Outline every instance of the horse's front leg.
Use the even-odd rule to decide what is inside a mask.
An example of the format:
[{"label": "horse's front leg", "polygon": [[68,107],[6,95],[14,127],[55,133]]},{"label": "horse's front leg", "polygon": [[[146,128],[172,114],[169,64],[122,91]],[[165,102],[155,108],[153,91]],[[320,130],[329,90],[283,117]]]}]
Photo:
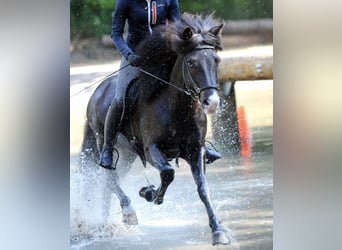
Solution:
[{"label": "horse's front leg", "polygon": [[148,152],[149,162],[156,168],[159,170],[160,174],[161,182],[160,186],[155,191],[154,186],[147,187],[143,187],[140,191],[140,196],[144,197],[147,201],[154,201],[155,204],[162,204],[164,196],[169,185],[174,179],[174,170],[167,160],[162,154],[156,144],[149,145]]},{"label": "horse's front leg", "polygon": [[199,151],[191,152],[190,157],[192,157],[188,161],[191,166],[192,175],[197,186],[197,190],[201,200],[204,204],[209,218],[209,225],[212,230],[212,245],[221,244],[229,244],[230,241],[225,232],[221,226],[216,216],[211,202],[207,180],[204,169],[205,165],[204,156],[205,152],[205,148],[203,146]]}]

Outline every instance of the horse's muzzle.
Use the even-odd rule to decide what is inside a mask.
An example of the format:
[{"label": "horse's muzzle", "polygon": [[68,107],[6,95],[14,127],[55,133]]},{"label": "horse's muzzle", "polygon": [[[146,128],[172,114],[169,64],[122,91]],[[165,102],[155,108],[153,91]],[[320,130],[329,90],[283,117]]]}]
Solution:
[{"label": "horse's muzzle", "polygon": [[204,96],[201,102],[202,104],[203,109],[206,114],[212,114],[216,113],[220,104],[220,98],[217,91],[212,91],[210,95],[206,96]]}]

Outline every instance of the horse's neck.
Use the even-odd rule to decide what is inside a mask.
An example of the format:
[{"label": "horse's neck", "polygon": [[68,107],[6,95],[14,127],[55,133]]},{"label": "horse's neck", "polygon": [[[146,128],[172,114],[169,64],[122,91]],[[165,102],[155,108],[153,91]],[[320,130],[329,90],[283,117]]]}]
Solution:
[{"label": "horse's neck", "polygon": [[[170,86],[170,89],[173,88],[172,94],[173,93],[176,95],[183,90],[185,91],[185,85],[183,77],[183,70],[182,66],[183,62],[183,56],[178,56],[178,57],[174,65],[172,72],[170,76],[170,83],[174,86]],[[184,95],[186,94],[184,93],[183,93]]]}]

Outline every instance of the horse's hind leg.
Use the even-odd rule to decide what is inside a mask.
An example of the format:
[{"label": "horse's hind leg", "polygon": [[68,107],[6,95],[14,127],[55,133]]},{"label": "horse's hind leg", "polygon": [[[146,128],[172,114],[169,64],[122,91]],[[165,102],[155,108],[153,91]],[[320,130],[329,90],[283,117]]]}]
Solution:
[{"label": "horse's hind leg", "polygon": [[104,196],[104,201],[105,205],[104,210],[106,214],[104,215],[107,217],[109,216],[110,204],[111,194],[115,194],[119,200],[120,201],[120,205],[122,209],[122,221],[127,224],[130,225],[137,225],[138,223],[136,213],[133,207],[132,207],[130,198],[124,193],[120,186],[119,179],[117,172],[118,171],[112,170],[103,169],[102,171],[104,171],[106,176],[106,182],[103,194]]},{"label": "horse's hind leg", "polygon": [[81,156],[81,164],[85,163],[88,164],[93,164],[97,159],[99,155],[98,152],[97,143],[97,139],[89,123],[86,123],[84,129],[84,133],[82,145]]},{"label": "horse's hind leg", "polygon": [[96,143],[98,154],[98,160],[100,156],[100,155],[102,151],[104,140],[104,138],[103,129],[99,129],[97,126],[94,130],[95,132]]},{"label": "horse's hind leg", "polygon": [[[105,173],[107,178],[105,186],[107,190],[105,190],[104,195],[115,193],[120,202],[120,207],[121,205],[123,215],[122,220],[125,223],[129,225],[137,225],[138,223],[136,213],[132,205],[130,199],[124,192],[121,188],[120,185],[119,175],[123,177],[128,173],[134,160],[136,159],[137,155],[127,150],[120,150],[120,161],[118,162],[118,166],[117,170],[113,170],[103,169]],[[123,144],[117,146],[121,149]],[[110,205],[110,202],[106,204]],[[109,212],[109,206],[107,210]],[[122,140],[117,140],[120,142]],[[111,197],[106,197],[109,198]]]}]

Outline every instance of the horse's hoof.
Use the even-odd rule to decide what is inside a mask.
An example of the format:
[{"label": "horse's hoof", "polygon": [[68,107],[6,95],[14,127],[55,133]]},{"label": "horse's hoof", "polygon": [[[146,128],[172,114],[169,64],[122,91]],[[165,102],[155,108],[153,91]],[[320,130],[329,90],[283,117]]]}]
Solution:
[{"label": "horse's hoof", "polygon": [[219,245],[217,244],[225,245],[230,244],[230,240],[227,236],[225,232],[221,230],[219,230],[212,233],[212,245]]},{"label": "horse's hoof", "polygon": [[128,225],[136,225],[138,224],[138,220],[135,212],[129,212],[125,213],[125,212],[123,213],[122,222]]},{"label": "horse's hoof", "polygon": [[143,198],[145,198],[148,202],[152,202],[156,197],[157,193],[156,189],[154,185],[151,185],[147,187],[142,187],[140,191],[139,190],[139,195]]}]

